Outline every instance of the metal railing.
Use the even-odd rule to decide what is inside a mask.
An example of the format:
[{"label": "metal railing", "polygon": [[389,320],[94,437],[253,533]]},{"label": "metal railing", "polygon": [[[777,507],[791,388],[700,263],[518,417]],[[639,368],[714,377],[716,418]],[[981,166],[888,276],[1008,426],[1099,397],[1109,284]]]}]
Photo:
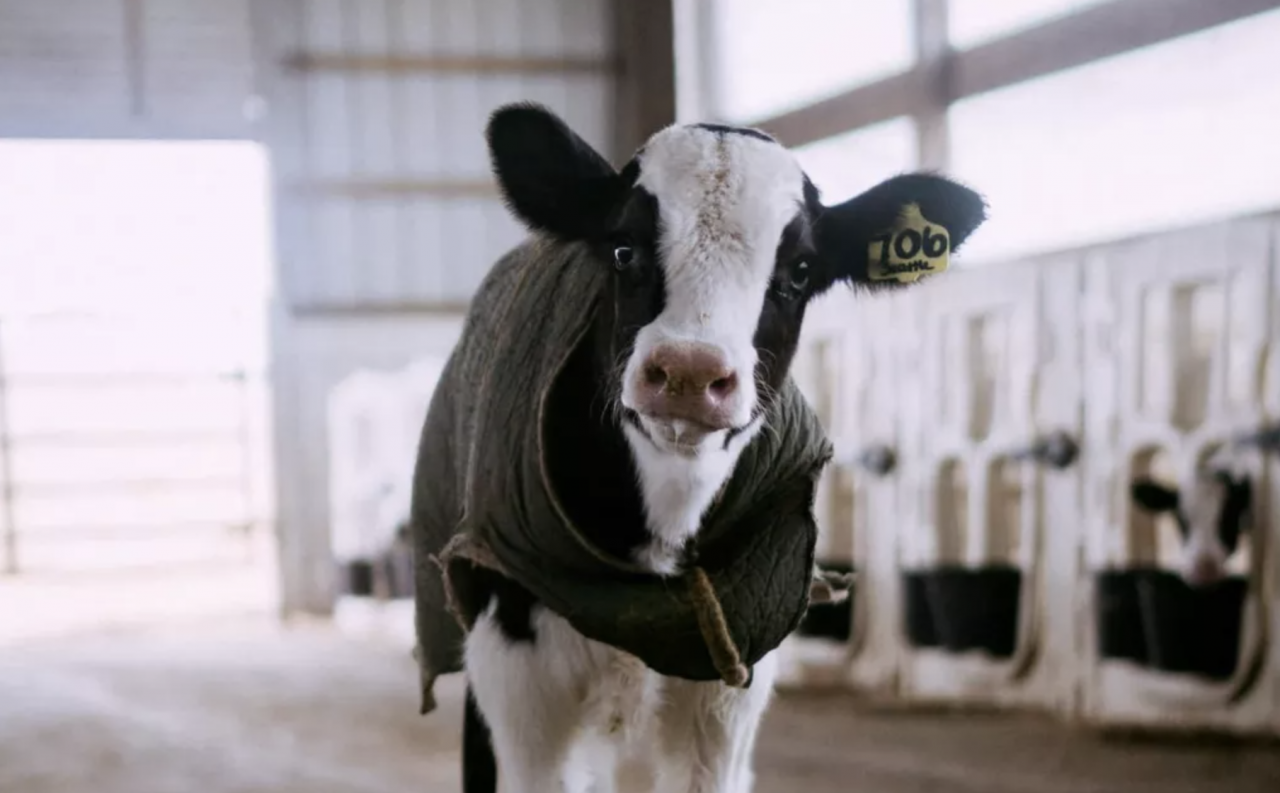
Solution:
[{"label": "metal railing", "polygon": [[[75,557],[95,556],[95,568],[147,568],[146,553],[120,553],[130,541],[139,548],[188,543],[197,564],[234,559],[251,562],[255,534],[267,521],[255,499],[255,389],[266,380],[244,366],[181,372],[147,371],[12,371],[4,321],[0,318],[0,574],[79,570]],[[166,391],[217,397],[233,408],[213,418],[194,414],[183,426],[162,426],[145,415],[145,404],[128,422],[113,423],[105,410],[96,420],[84,421],[106,395],[134,394],[167,400]],[[60,398],[65,403],[34,422],[22,422],[13,409],[18,394],[29,406]],[[195,473],[181,463],[182,458],[197,459],[203,454],[223,462],[215,472]],[[33,476],[30,470],[39,455],[49,470],[51,460],[68,460],[68,467],[55,475]],[[95,509],[94,501],[117,499],[114,520],[110,509]],[[124,461],[133,456],[133,465],[111,468],[110,458]],[[64,513],[59,520],[40,519],[40,512]],[[69,463],[79,455],[83,471],[75,473]],[[155,505],[156,520],[145,515]],[[167,503],[151,502],[161,496]]]}]

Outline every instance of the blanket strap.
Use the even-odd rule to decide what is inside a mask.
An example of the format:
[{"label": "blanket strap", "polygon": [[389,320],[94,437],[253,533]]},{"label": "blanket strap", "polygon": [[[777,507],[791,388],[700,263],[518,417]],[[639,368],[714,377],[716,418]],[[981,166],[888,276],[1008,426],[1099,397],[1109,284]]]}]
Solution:
[{"label": "blanket strap", "polygon": [[727,685],[738,688],[744,688],[750,679],[749,671],[742,662],[737,648],[729,632],[722,608],[707,574],[701,567],[693,567],[688,574],[689,591],[703,638],[714,665]]}]

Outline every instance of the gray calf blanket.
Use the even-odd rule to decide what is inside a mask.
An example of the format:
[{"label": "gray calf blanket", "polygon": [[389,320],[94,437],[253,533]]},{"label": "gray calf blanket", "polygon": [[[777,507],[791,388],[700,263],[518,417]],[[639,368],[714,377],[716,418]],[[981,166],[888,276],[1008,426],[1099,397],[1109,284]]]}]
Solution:
[{"label": "gray calf blanket", "polygon": [[813,411],[789,379],[771,405],[766,426],[746,448],[732,476],[705,516],[697,540],[695,567],[677,576],[659,577],[599,549],[563,513],[556,489],[544,463],[543,413],[548,394],[569,355],[591,326],[598,300],[607,299],[609,272],[576,247],[534,239],[513,250],[497,263],[476,293],[462,334],[436,388],[423,429],[414,478],[412,529],[415,560],[417,655],[422,677],[422,713],[434,710],[434,678],[462,669],[461,644],[480,609],[472,578],[477,566],[495,570],[517,582],[586,637],[629,652],[660,674],[694,680],[722,680],[731,685],[748,685],[750,667],[794,630],[811,601],[838,598],[848,582],[815,570],[816,528],[811,506],[816,479],[832,450]]}]

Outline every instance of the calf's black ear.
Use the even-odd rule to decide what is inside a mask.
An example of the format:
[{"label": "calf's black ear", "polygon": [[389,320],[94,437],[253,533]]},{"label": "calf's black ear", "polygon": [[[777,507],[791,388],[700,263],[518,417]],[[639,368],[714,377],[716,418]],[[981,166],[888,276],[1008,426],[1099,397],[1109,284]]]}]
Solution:
[{"label": "calf's black ear", "polygon": [[586,239],[601,233],[623,190],[622,179],[608,162],[554,114],[542,106],[530,103],[516,103],[500,107],[491,116],[486,130],[491,166],[509,209],[531,230],[543,232],[566,241]]},{"label": "calf's black ear", "polygon": [[1144,478],[1133,481],[1131,485],[1131,495],[1134,501],[1145,510],[1154,513],[1158,513],[1177,510],[1179,503],[1179,496],[1178,491],[1157,483],[1150,479]]},{"label": "calf's black ear", "polygon": [[851,285],[873,289],[897,287],[917,283],[921,278],[945,269],[950,255],[986,220],[986,202],[977,192],[943,176],[924,172],[897,175],[838,205],[823,209],[816,224],[814,240],[827,282],[843,281]]}]

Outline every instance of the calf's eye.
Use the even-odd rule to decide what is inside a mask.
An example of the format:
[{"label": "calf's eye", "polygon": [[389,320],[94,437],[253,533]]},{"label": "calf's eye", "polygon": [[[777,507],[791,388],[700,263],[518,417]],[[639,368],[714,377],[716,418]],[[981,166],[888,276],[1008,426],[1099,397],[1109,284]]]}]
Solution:
[{"label": "calf's eye", "polygon": [[798,293],[803,292],[809,284],[810,266],[806,261],[801,261],[791,267],[789,288],[790,286],[791,291]]},{"label": "calf's eye", "polygon": [[616,268],[621,270],[630,265],[634,258],[634,252],[632,247],[628,246],[617,246],[613,252],[614,260]]}]

